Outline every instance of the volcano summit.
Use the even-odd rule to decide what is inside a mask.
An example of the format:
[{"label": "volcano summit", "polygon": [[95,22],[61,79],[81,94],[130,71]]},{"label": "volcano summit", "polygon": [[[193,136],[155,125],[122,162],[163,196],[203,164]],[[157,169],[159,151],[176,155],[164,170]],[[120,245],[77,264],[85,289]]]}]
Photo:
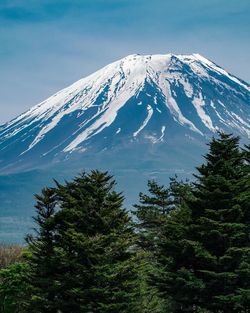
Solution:
[{"label": "volcano summit", "polygon": [[250,137],[250,85],[231,74],[199,54],[187,55],[130,55],[101,69],[93,74],[60,91],[16,118],[0,127],[0,166],[3,172],[16,172],[47,166],[68,160],[80,161],[86,159],[94,161],[98,154],[98,166],[102,157],[105,165],[105,158],[112,159],[126,167],[132,161],[142,163],[146,161],[145,166],[155,163],[154,158],[168,161],[170,166],[179,167],[185,159],[188,164],[192,151],[191,147],[200,147],[212,135],[219,129],[241,135],[244,139]]},{"label": "volcano summit", "polygon": [[201,160],[201,156],[206,150],[206,143],[219,129],[241,136],[244,143],[250,139],[250,85],[200,55],[131,55],[109,65],[89,76],[60,91],[16,118],[0,127],[0,167],[1,171],[0,182],[0,240],[18,243],[33,225],[31,218],[34,214],[34,193],[39,193],[42,187],[50,185],[53,177],[60,181],[65,178],[69,178],[81,171],[93,169],[109,170],[116,178],[119,183],[119,189],[124,191],[129,206],[137,201],[139,191],[143,191],[149,178],[154,178],[164,183],[176,173],[181,177],[189,177]]}]

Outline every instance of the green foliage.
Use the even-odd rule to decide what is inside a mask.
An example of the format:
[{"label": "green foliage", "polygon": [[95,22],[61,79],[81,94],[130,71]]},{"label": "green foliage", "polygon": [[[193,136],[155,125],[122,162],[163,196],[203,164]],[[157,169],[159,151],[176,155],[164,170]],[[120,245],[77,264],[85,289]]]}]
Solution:
[{"label": "green foliage", "polygon": [[138,305],[137,303],[138,308],[137,312],[144,313],[166,313],[170,311],[166,311],[167,307],[167,299],[163,299],[159,296],[157,288],[153,286],[152,287],[151,278],[155,273],[156,269],[153,261],[151,252],[139,251],[138,254],[138,276],[140,284],[139,283],[138,301]]},{"label": "green foliage", "polygon": [[219,139],[213,139],[209,145],[210,149],[209,153],[205,156],[206,162],[197,168],[200,175],[196,175],[197,180],[192,190],[192,194],[186,201],[187,206],[183,206],[171,215],[166,224],[160,243],[160,252],[158,261],[161,266],[162,271],[156,280],[160,294],[171,297],[172,307],[172,312],[196,312],[200,311],[223,312],[246,312],[250,309],[249,296],[250,292],[249,287],[250,271],[249,246],[249,163],[243,162],[246,157],[239,148],[239,138],[221,133]]},{"label": "green foliage", "polygon": [[[148,181],[148,194],[139,193],[139,197],[140,203],[133,206],[137,209],[135,213],[137,220],[136,227],[138,235],[138,245],[142,251],[140,252],[143,257],[141,275],[141,279],[143,287],[141,294],[142,303],[141,310],[145,307],[145,312],[171,312],[169,309],[169,297],[166,292],[161,298],[156,288],[159,287],[156,282],[158,276],[159,277],[163,278],[165,274],[163,270],[159,265],[159,260],[163,257],[161,254],[161,241],[166,234],[165,231],[165,227],[166,223],[171,224],[175,231],[176,225],[181,233],[176,233],[177,238],[174,242],[173,237],[171,243],[174,250],[176,242],[183,232],[182,220],[186,221],[188,213],[184,205],[185,203],[185,199],[190,197],[191,186],[189,183],[179,182],[176,177],[170,179],[170,187],[168,188],[158,185],[156,181]],[[168,229],[172,235],[170,227]]]},{"label": "green foliage", "polygon": [[36,235],[27,237],[28,247],[23,250],[21,256],[18,249],[0,250],[1,267],[0,272],[0,313],[57,313],[61,312],[88,313],[175,313],[183,312],[204,313],[248,313],[250,309],[250,160],[250,145],[240,149],[238,138],[221,133],[218,139],[213,139],[209,145],[209,151],[205,156],[205,162],[198,168],[195,183],[179,182],[176,177],[170,179],[169,188],[159,185],[154,180],[148,181],[148,193],[139,195],[139,203],[135,205],[135,220],[133,224],[128,213],[123,207],[123,195],[115,191],[115,181],[107,172],[93,171],[88,174],[84,173],[72,181],[62,184],[56,183],[56,188],[44,188],[40,195],[36,195]]},{"label": "green foliage", "polygon": [[137,218],[137,222],[136,226],[139,233],[139,243],[142,248],[147,251],[151,250],[154,252],[156,248],[156,242],[159,237],[162,225],[164,225],[167,216],[170,210],[170,203],[171,205],[169,190],[163,186],[158,185],[156,181],[152,180],[148,180],[148,190],[149,194],[139,193],[139,204],[135,204],[134,206],[136,209],[134,212]]},{"label": "green foliage", "polygon": [[37,202],[36,206],[37,215],[34,219],[38,227],[35,229],[36,233],[36,236],[28,236],[27,241],[29,245],[29,254],[26,255],[26,259],[30,267],[30,271],[28,272],[27,279],[32,289],[32,294],[29,302],[28,309],[29,312],[55,312],[56,301],[58,292],[57,283],[57,264],[60,260],[60,256],[54,245],[55,228],[54,220],[56,201],[56,194],[54,189],[50,188],[44,188],[41,193],[41,195],[36,195]]},{"label": "green foliage", "polygon": [[16,262],[10,265],[6,268],[2,268],[0,271],[0,313],[22,313],[26,312],[27,307],[27,303],[29,296],[29,285],[26,280],[26,276],[28,271],[29,271],[29,267],[27,263]]},{"label": "green foliage", "polygon": [[62,185],[58,183],[56,188],[43,190],[41,196],[37,196],[38,202],[37,206],[38,214],[36,220],[38,227],[38,237],[29,239],[30,249],[32,253],[29,263],[32,269],[29,281],[33,288],[33,294],[29,312],[55,312],[59,310],[63,312],[110,312],[133,312],[135,307],[135,301],[137,290],[136,254],[133,250],[135,239],[130,219],[127,212],[122,208],[123,198],[122,194],[114,191],[115,182],[109,174],[93,170],[90,174],[83,174],[72,181]]}]

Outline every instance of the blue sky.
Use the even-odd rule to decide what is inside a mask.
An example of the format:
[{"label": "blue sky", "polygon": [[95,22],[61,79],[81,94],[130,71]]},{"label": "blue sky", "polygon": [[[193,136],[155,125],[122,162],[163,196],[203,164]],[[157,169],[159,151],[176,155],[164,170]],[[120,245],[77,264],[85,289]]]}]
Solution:
[{"label": "blue sky", "polygon": [[250,82],[250,0],[115,0],[0,0],[0,124],[6,121],[46,98],[55,92],[107,64],[129,54],[138,53],[144,54],[163,53],[200,53],[239,77]]}]

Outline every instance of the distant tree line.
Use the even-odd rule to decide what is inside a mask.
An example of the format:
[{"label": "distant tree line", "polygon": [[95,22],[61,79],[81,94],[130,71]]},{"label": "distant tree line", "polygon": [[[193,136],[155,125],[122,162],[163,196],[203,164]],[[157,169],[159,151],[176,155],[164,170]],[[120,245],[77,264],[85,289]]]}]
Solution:
[{"label": "distant tree line", "polygon": [[198,167],[194,182],[180,181],[176,177],[171,178],[168,186],[159,185],[155,180],[148,181],[148,193],[139,193],[139,199],[132,213],[123,208],[124,196],[115,190],[115,180],[107,172],[93,171],[81,174],[72,181],[63,184],[56,182],[54,188],[44,188],[40,195],[36,195],[35,234],[26,237],[27,244],[17,256],[1,263],[0,276],[0,313],[175,313],[184,312],[203,313],[246,313],[250,311],[250,146],[239,147],[239,138],[221,132],[218,137],[211,140],[208,153],[204,156],[204,163]]}]

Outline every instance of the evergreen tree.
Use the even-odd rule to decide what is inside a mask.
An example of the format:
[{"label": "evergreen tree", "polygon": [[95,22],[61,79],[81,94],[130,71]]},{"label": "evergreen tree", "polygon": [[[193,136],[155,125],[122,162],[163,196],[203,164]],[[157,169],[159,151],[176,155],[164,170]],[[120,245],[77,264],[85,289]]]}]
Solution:
[{"label": "evergreen tree", "polygon": [[[137,209],[133,212],[136,216],[137,220],[136,226],[138,235],[139,253],[142,257],[140,271],[142,285],[141,296],[142,305],[141,306],[141,312],[169,312],[169,300],[166,294],[160,298],[156,287],[155,281],[159,275],[160,278],[165,273],[157,261],[162,257],[158,247],[161,246],[162,233],[166,223],[172,215],[177,215],[177,208],[178,208],[185,203],[185,199],[189,197],[191,188],[190,184],[178,181],[176,176],[170,179],[170,187],[167,188],[153,180],[148,180],[148,194],[140,193],[139,196],[140,203],[133,206]],[[175,223],[179,224],[181,218],[186,217],[186,212],[183,212],[184,208],[181,212],[178,212],[178,217]]]},{"label": "evergreen tree", "polygon": [[134,214],[136,215],[137,221],[136,227],[137,227],[139,234],[139,243],[142,248],[147,251],[155,251],[156,247],[156,243],[159,237],[160,232],[162,225],[163,225],[170,210],[170,206],[171,202],[170,197],[169,190],[162,185],[160,185],[154,180],[148,180],[148,195],[140,192],[139,197],[139,204],[134,205],[135,209]]},{"label": "evergreen tree", "polygon": [[58,309],[62,312],[75,312],[110,313],[135,312],[137,298],[137,277],[135,253],[133,247],[135,240],[131,222],[127,212],[122,208],[123,198],[122,194],[114,191],[115,180],[109,174],[93,170],[90,174],[84,174],[63,185],[57,183],[56,189],[58,205],[60,209],[55,215],[54,219],[55,227],[55,246],[62,256],[57,265],[57,283],[59,287],[58,296]]},{"label": "evergreen tree", "polygon": [[234,296],[234,304],[236,308],[239,312],[250,312],[250,289],[249,285],[250,277],[250,145],[246,145],[243,150],[244,165],[243,168],[243,176],[237,183],[240,194],[236,198],[236,204],[241,210],[242,218],[240,219],[244,221],[245,228],[245,232],[247,235],[246,241],[249,243],[244,247],[240,247],[232,248],[230,257],[232,258],[237,257],[238,261],[239,261],[237,271],[238,281],[241,283],[237,286],[236,293]]},{"label": "evergreen tree", "polygon": [[187,210],[178,210],[173,213],[166,223],[160,243],[160,252],[158,260],[161,270],[161,275],[158,275],[157,283],[161,296],[171,296],[172,312],[200,312],[204,311],[219,312],[248,312],[250,308],[248,287],[250,262],[249,261],[249,223],[246,218],[249,213],[249,168],[244,163],[244,155],[239,148],[239,138],[221,133],[218,139],[213,139],[209,145],[210,149],[209,153],[205,156],[206,163],[197,168],[200,175],[196,175],[197,181],[194,186],[192,193],[187,202]]},{"label": "evergreen tree", "polygon": [[170,208],[169,207],[170,203],[169,192],[163,185],[159,185],[155,180],[148,180],[148,194],[140,192],[139,197],[139,204],[134,205],[135,209],[133,213],[136,217],[136,222],[135,226],[137,231],[138,239],[138,247],[139,265],[138,272],[140,279],[140,308],[139,312],[144,313],[158,313],[162,312],[166,306],[166,301],[159,298],[157,290],[151,282],[151,280],[156,271],[155,255],[157,250],[157,246],[161,231],[161,228],[164,223]]},{"label": "evergreen tree", "polygon": [[178,178],[175,174],[175,176],[170,178],[169,191],[170,196],[171,200],[171,205],[172,209],[182,209],[187,208],[187,202],[191,199],[193,198],[192,192],[193,188],[193,183],[190,183],[189,180],[178,180]]},{"label": "evergreen tree", "polygon": [[35,196],[37,200],[36,209],[37,215],[34,219],[37,225],[35,230],[36,234],[35,236],[31,235],[27,236],[27,241],[29,245],[29,253],[26,259],[30,266],[30,270],[27,274],[26,280],[32,290],[32,295],[29,303],[28,312],[44,313],[57,312],[56,307],[57,291],[56,280],[57,266],[58,260],[56,254],[54,243],[54,237],[55,233],[54,226],[54,220],[56,201],[56,194],[54,189],[50,188],[44,188],[40,195]]},{"label": "evergreen tree", "polygon": [[154,258],[152,258],[152,252],[145,251],[139,250],[138,253],[138,276],[140,284],[139,285],[138,312],[143,313],[165,313],[169,312],[166,299],[160,298],[158,292],[157,288],[153,285],[151,280],[154,276],[156,271],[155,263],[154,262]]}]

